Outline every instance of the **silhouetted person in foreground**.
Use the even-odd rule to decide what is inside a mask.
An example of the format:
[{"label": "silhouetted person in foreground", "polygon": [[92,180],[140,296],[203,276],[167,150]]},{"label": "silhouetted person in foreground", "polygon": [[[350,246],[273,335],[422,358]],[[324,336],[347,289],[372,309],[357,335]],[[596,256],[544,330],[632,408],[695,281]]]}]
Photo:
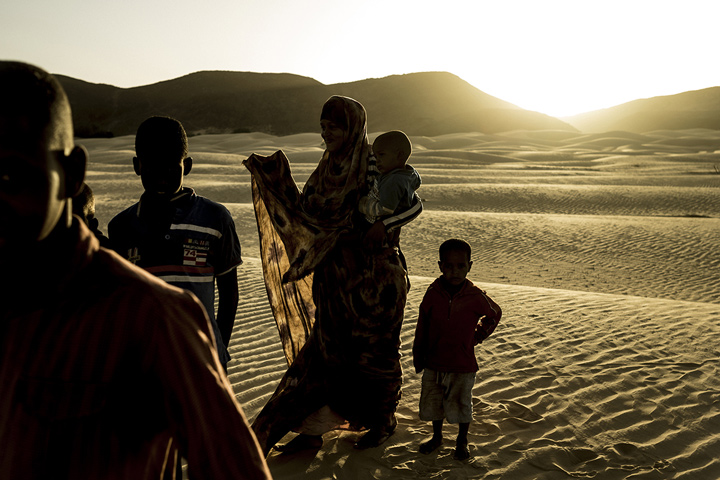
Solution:
[{"label": "silhouetted person in foreground", "polygon": [[[193,159],[188,156],[188,145],[186,133],[180,122],[168,117],[149,117],[138,128],[135,141],[136,155],[133,159],[135,173],[140,176],[145,191],[138,202],[114,217],[109,223],[108,233],[113,249],[126,259],[173,285],[190,290],[200,299],[206,310],[213,326],[218,354],[224,369],[231,358],[227,351],[237,310],[238,297],[237,266],[242,263],[240,245],[232,217],[224,206],[197,195],[192,188],[182,186],[184,177],[191,172]],[[215,316],[215,281],[218,293],[218,310]]]},{"label": "silhouetted person in foreground", "polygon": [[12,272],[12,282],[4,283],[0,311],[0,477],[16,479],[159,479],[174,467],[178,450],[187,458],[192,479],[269,479],[268,469],[214,351],[209,321],[195,296],[165,283],[102,248],[85,224],[71,214],[71,198],[80,191],[85,174],[86,150],[74,144],[70,105],[58,81],[40,68],[17,62],[0,62],[0,272]]},{"label": "silhouetted person in foreground", "polygon": [[87,183],[83,183],[80,192],[72,200],[72,211],[73,215],[77,215],[88,227],[96,237],[102,247],[109,248],[109,239],[99,230],[99,222],[96,217],[95,202],[95,197],[93,191]]},{"label": "silhouetted person in foreground", "polygon": [[450,423],[458,423],[459,427],[454,458],[465,461],[470,455],[467,436],[472,416],[472,390],[478,368],[474,347],[486,339],[494,331],[502,316],[501,309],[493,300],[466,278],[472,266],[470,245],[458,238],[444,241],[439,250],[441,276],[430,285],[421,303],[413,347],[413,362],[417,373],[423,372],[419,412],[420,420],[432,421],[433,437],[420,445],[419,452],[427,454],[438,448],[443,442],[442,430],[444,418]]}]

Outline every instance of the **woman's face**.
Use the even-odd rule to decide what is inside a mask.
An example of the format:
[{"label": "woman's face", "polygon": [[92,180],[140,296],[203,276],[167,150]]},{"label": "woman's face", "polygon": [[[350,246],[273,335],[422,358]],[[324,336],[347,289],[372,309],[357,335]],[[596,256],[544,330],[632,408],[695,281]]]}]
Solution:
[{"label": "woman's face", "polygon": [[320,123],[321,129],[321,135],[326,145],[326,149],[331,153],[335,153],[341,150],[346,140],[347,135],[347,131],[331,120],[321,119]]}]

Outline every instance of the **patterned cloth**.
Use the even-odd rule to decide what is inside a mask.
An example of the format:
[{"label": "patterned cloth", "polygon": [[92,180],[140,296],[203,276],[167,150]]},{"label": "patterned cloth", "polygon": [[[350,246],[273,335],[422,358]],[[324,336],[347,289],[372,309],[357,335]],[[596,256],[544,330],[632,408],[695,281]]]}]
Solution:
[{"label": "patterned cloth", "polygon": [[400,331],[407,292],[406,272],[401,264],[397,249],[390,247],[370,253],[362,245],[362,229],[368,227],[357,211],[358,200],[368,191],[370,150],[367,139],[365,110],[359,103],[346,97],[333,96],[326,103],[344,111],[348,133],[344,150],[335,156],[326,151],[300,194],[291,176],[287,159],[280,151],[269,157],[253,155],[244,162],[253,175],[253,192],[267,290],[290,366],[276,391],[252,425],[265,453],[291,429],[301,430],[303,421],[316,412],[328,406],[345,421],[327,427],[359,430],[387,424],[393,415],[399,400],[402,374],[399,359]]}]

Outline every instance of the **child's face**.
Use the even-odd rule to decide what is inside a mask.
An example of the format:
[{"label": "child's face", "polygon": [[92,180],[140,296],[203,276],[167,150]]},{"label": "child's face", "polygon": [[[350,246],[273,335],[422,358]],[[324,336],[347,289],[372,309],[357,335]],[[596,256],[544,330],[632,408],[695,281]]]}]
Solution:
[{"label": "child's face", "polygon": [[141,181],[146,192],[158,196],[169,196],[173,195],[181,190],[183,185],[183,177],[189,173],[189,167],[192,161],[189,157],[185,159],[174,157],[166,157],[158,156],[153,158],[141,157],[135,157],[134,161],[136,173],[141,176]]},{"label": "child's face", "polygon": [[0,250],[42,240],[50,234],[59,221],[67,205],[67,198],[65,184],[65,171],[60,163],[65,153],[63,148],[54,148],[42,135],[20,126],[29,123],[22,118],[11,118],[0,116]]},{"label": "child's face", "polygon": [[339,152],[343,147],[347,137],[348,132],[331,120],[325,119],[321,119],[320,123],[321,129],[321,135],[325,143],[327,150],[331,153]]},{"label": "child's face", "polygon": [[398,149],[392,147],[381,142],[375,142],[373,145],[373,152],[376,158],[378,171],[383,174],[404,166],[404,162],[402,158],[401,153]]},{"label": "child's face", "polygon": [[438,262],[443,277],[452,285],[456,286],[462,284],[466,278],[468,273],[471,269],[472,263],[468,258],[466,252],[460,251],[454,251],[452,250],[445,253],[444,258]]}]

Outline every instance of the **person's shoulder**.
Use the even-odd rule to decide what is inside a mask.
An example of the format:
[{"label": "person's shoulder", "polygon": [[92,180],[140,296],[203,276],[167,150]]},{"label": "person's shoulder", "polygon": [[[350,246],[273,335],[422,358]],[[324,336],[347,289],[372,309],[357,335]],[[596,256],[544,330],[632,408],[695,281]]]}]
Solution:
[{"label": "person's shoulder", "polygon": [[412,170],[408,170],[409,165],[405,165],[394,169],[384,175],[388,178],[399,179],[404,178],[412,174]]},{"label": "person's shoulder", "polygon": [[438,277],[428,286],[424,295],[424,298],[432,297],[434,295],[442,295],[444,290],[440,278]]},{"label": "person's shoulder", "polygon": [[203,212],[207,212],[213,214],[230,216],[230,213],[226,206],[221,203],[214,201],[202,196],[195,194],[194,199],[195,204],[195,208],[202,209]]},{"label": "person's shoulder", "polygon": [[413,175],[418,173],[417,171],[411,164],[407,163],[406,163],[404,167],[404,169],[407,173],[408,174]]},{"label": "person's shoulder", "polygon": [[410,177],[418,174],[416,169],[411,165],[406,163],[406,164],[391,171],[387,173],[390,175],[400,177]]},{"label": "person's shoulder", "polygon": [[132,220],[132,219],[137,217],[139,202],[137,202],[118,213],[109,221],[108,225],[115,225]]},{"label": "person's shoulder", "polygon": [[467,284],[463,289],[463,294],[465,295],[477,297],[488,298],[487,292],[476,285],[469,279],[466,279]]},{"label": "person's shoulder", "polygon": [[484,294],[485,292],[472,282],[470,279],[466,278],[465,283],[462,288],[460,292],[464,295],[473,295]]},{"label": "person's shoulder", "polygon": [[98,285],[103,284],[108,291],[108,295],[127,297],[128,301],[143,303],[143,309],[156,310],[170,310],[193,308],[192,304],[196,303],[191,295],[182,289],[173,286],[125,260],[112,250],[101,248],[95,254],[93,261],[93,270],[92,274],[97,281]]},{"label": "person's shoulder", "polygon": [[387,173],[385,182],[389,184],[396,184],[398,187],[415,189],[420,186],[421,180],[418,172],[410,165],[407,164],[403,167],[398,168]]}]

